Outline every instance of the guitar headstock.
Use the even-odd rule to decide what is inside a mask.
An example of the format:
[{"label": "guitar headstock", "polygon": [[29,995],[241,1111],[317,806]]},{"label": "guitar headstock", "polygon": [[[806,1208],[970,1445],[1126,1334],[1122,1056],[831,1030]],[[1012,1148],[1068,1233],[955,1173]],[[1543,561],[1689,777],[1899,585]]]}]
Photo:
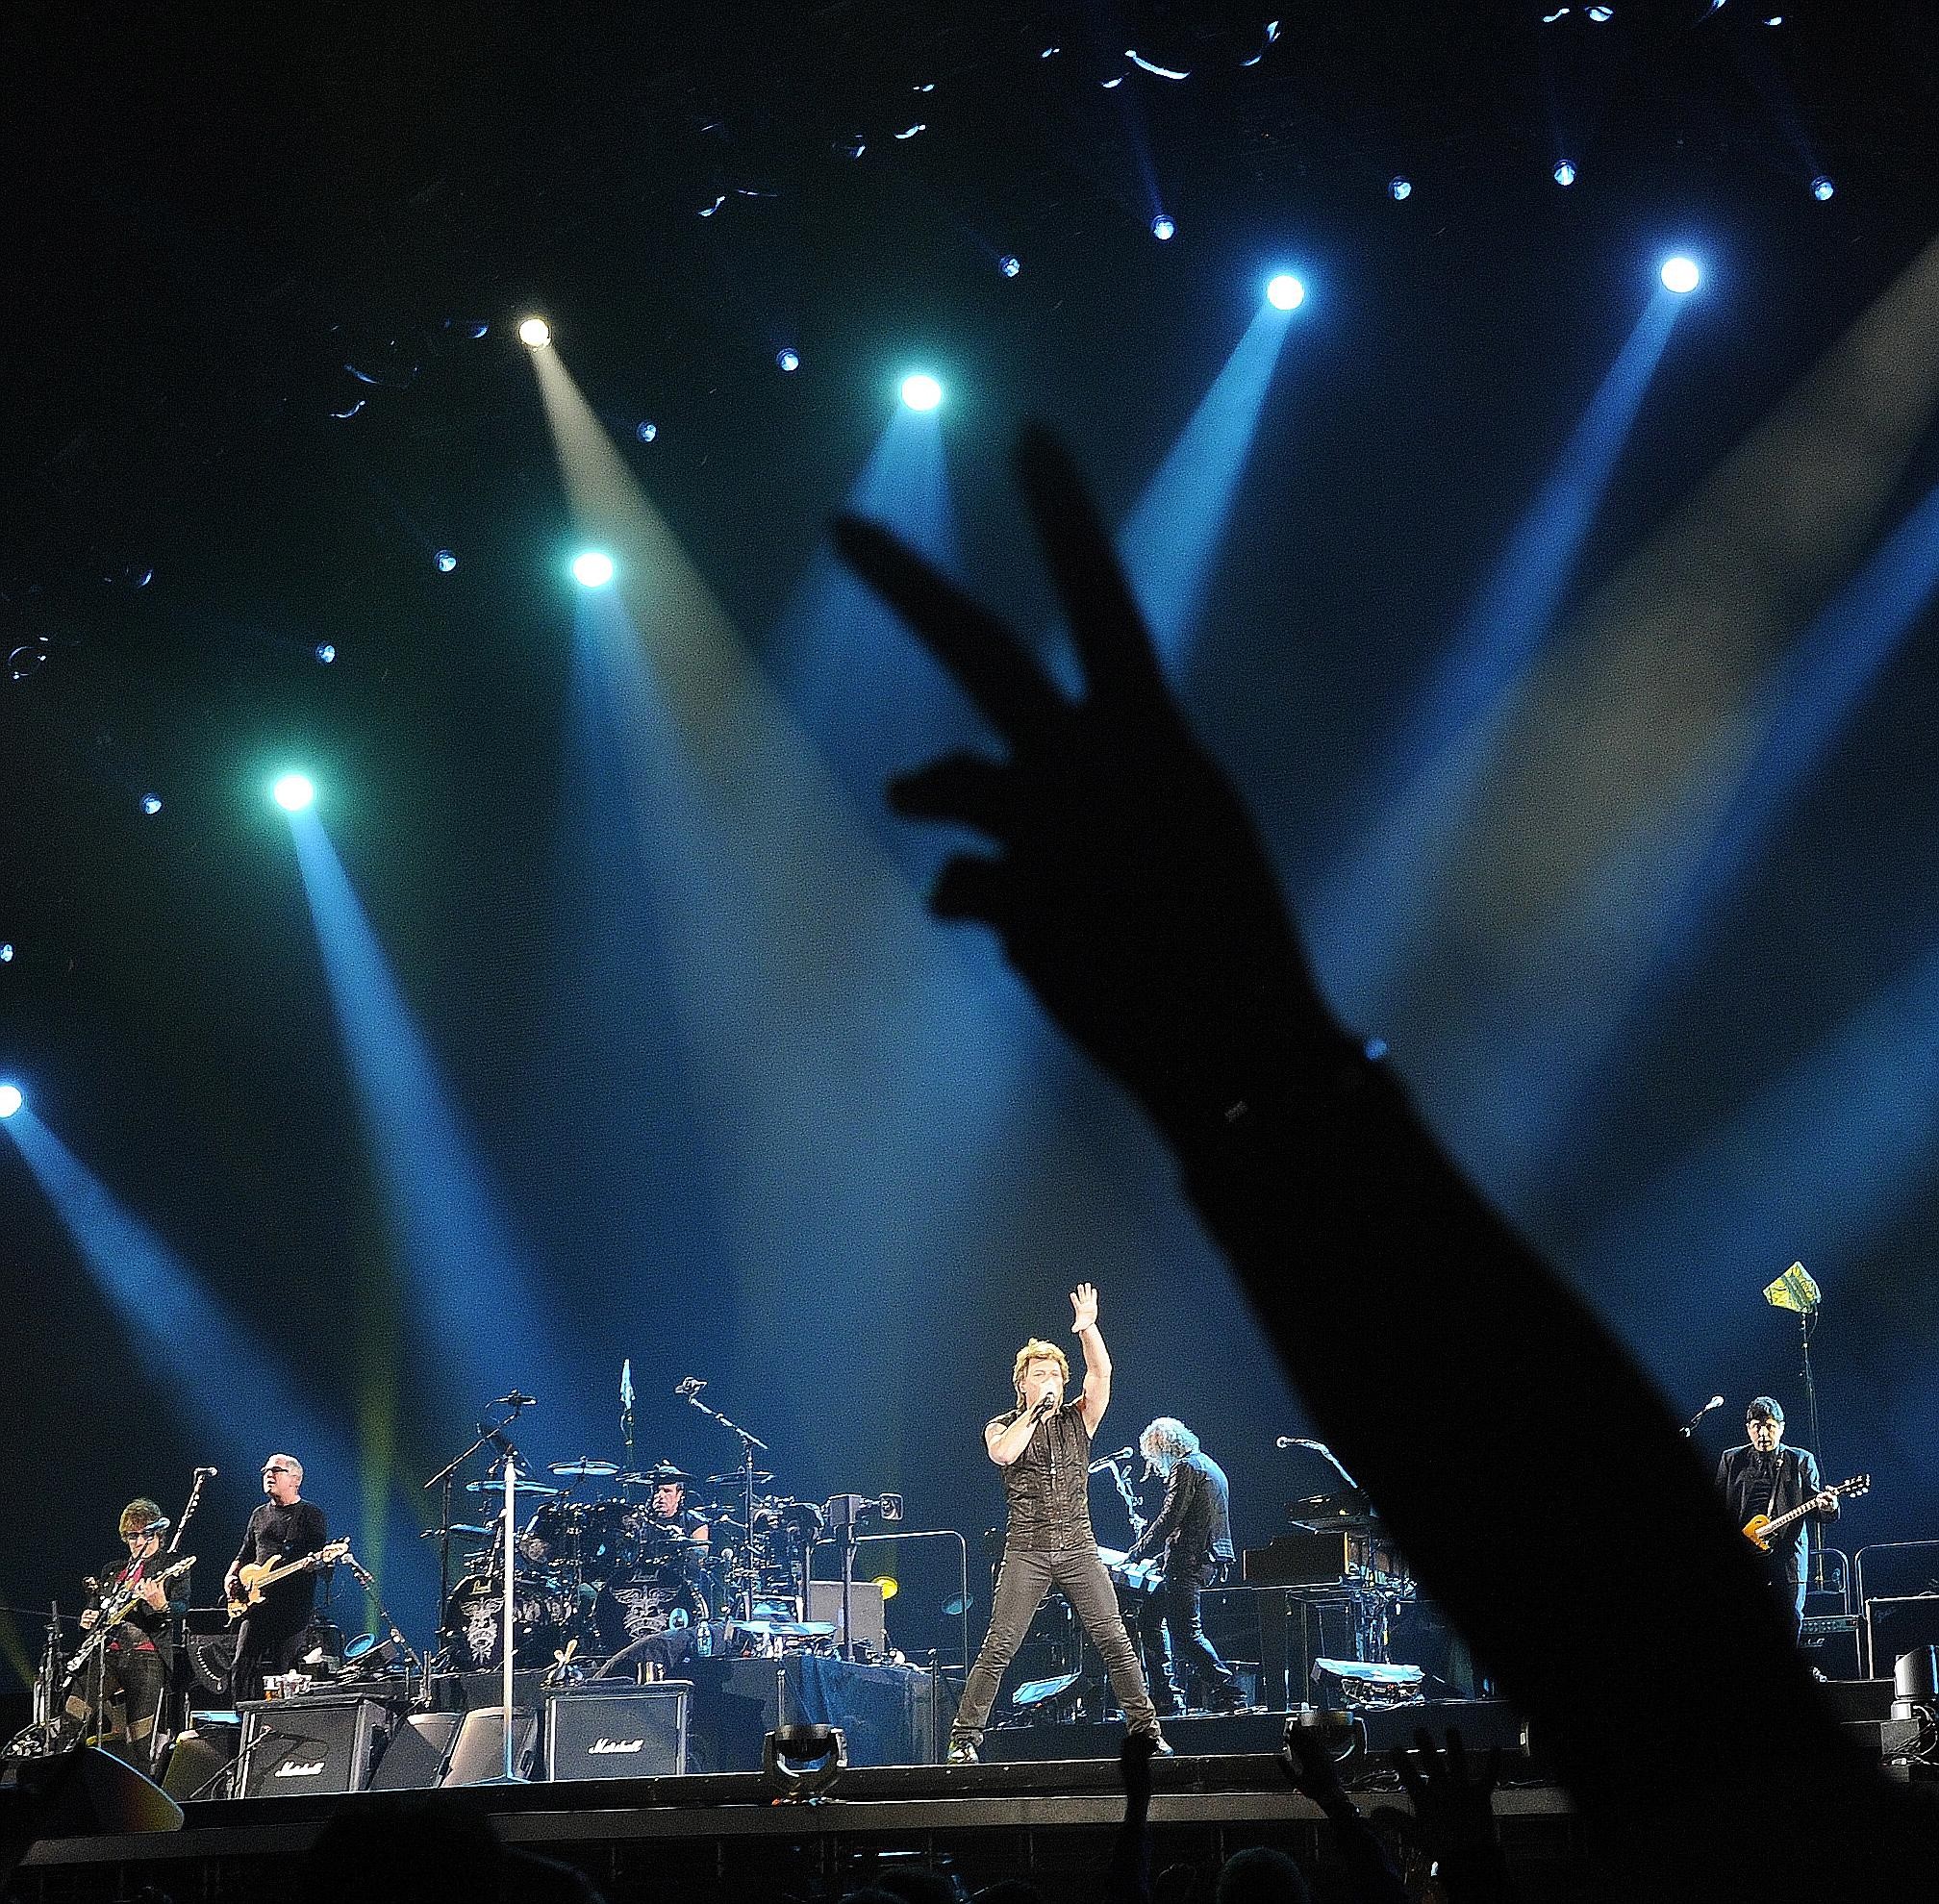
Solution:
[{"label": "guitar headstock", "polygon": [[346,1537],[329,1542],[309,1558],[309,1565],[318,1567],[333,1564],[344,1558],[350,1551],[351,1541]]},{"label": "guitar headstock", "polygon": [[1872,1486],[1872,1475],[1867,1472],[1850,1478],[1834,1487],[1830,1491],[1844,1497],[1857,1498],[1868,1492]]}]

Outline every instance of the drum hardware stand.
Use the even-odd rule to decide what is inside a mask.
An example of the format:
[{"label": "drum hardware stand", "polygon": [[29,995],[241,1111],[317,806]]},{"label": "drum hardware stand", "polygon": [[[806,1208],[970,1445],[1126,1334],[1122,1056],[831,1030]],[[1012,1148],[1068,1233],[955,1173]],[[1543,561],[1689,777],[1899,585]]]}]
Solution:
[{"label": "drum hardware stand", "polygon": [[[755,1491],[755,1451],[772,1453],[767,1443],[700,1399],[700,1390],[709,1385],[704,1381],[689,1377],[677,1384],[674,1393],[740,1439],[742,1445],[742,1486],[747,1542],[752,1560]],[[759,1573],[749,1578],[741,1595],[743,1618],[752,1621]]]},{"label": "drum hardware stand", "polygon": [[[452,1524],[452,1491],[456,1472],[474,1455],[489,1444],[494,1444],[501,1429],[486,1427],[481,1421],[477,1439],[422,1485],[424,1491],[441,1486],[438,1537],[440,1556],[439,1617],[442,1619],[450,1595],[449,1563],[450,1532]],[[524,1404],[522,1400],[511,1410],[506,1425],[515,1418]]]},{"label": "drum hardware stand", "polygon": [[828,1499],[824,1511],[828,1527],[840,1537],[842,1552],[842,1623],[838,1656],[852,1663],[856,1657],[852,1626],[852,1603],[854,1552],[862,1538],[855,1530],[863,1514],[878,1510],[885,1521],[899,1522],[903,1513],[902,1496],[891,1493],[875,1500],[856,1494],[839,1494]]}]

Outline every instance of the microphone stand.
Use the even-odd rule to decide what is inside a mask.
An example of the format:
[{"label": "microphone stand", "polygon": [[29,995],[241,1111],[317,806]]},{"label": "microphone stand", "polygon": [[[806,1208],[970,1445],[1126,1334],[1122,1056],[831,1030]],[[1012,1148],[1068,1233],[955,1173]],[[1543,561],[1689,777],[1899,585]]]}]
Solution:
[{"label": "microphone stand", "polygon": [[743,1593],[741,1617],[749,1620],[753,1619],[757,1571],[754,1554],[755,1451],[771,1452],[766,1442],[735,1423],[721,1412],[701,1400],[697,1389],[687,1390],[684,1384],[676,1390],[689,1403],[721,1426],[739,1437],[742,1443],[742,1471],[747,1565],[750,1568]]},{"label": "microphone stand", "polygon": [[429,1711],[431,1675],[428,1663],[414,1650],[384,1603],[373,1577],[350,1552],[344,1555],[344,1565],[361,1585],[382,1619],[390,1638],[402,1652],[407,1662],[406,1690],[409,1693],[409,1670],[416,1667],[421,1676],[419,1695],[409,1702],[414,1706]]}]

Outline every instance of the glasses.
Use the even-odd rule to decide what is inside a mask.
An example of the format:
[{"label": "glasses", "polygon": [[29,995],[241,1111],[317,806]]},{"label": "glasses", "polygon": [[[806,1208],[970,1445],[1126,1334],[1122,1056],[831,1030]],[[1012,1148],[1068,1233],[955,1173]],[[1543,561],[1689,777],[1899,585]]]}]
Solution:
[{"label": "glasses", "polygon": [[264,1468],[263,1473],[265,1477],[273,1474],[293,1472],[293,1469],[284,1465],[272,1464]]}]

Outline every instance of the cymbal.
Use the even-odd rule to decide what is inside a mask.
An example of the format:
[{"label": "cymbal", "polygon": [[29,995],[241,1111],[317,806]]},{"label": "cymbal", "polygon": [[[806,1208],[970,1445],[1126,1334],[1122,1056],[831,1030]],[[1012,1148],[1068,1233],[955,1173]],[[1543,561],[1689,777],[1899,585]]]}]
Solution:
[{"label": "cymbal", "polygon": [[[522,1476],[515,1476],[514,1485],[517,1495],[543,1497],[558,1496],[563,1490],[528,1481]],[[502,1479],[494,1477],[471,1481],[466,1485],[466,1491],[473,1493],[503,1491],[505,1484]]]},{"label": "cymbal", "polygon": [[615,1476],[619,1473],[619,1465],[615,1462],[587,1458],[572,1462],[556,1462],[549,1465],[549,1471],[556,1476],[592,1477],[603,1478]]},{"label": "cymbal", "polygon": [[418,1538],[427,1540],[437,1538],[442,1535],[464,1539],[491,1538],[497,1530],[491,1527],[466,1523],[457,1523],[444,1528],[435,1527],[423,1531]]},{"label": "cymbal", "polygon": [[670,1467],[640,1472],[629,1472],[620,1477],[627,1484],[651,1487],[663,1483],[678,1482],[684,1486],[695,1480],[693,1475]]},{"label": "cymbal", "polygon": [[730,1623],[736,1630],[761,1638],[831,1639],[837,1630],[833,1622],[813,1622],[779,1620],[735,1620]]},{"label": "cymbal", "polygon": [[[735,1485],[744,1485],[746,1477],[743,1470],[735,1470],[724,1473],[709,1475],[705,1479],[709,1486]],[[755,1486],[763,1486],[772,1481],[774,1477],[771,1471],[756,1469],[752,1476]]]}]

